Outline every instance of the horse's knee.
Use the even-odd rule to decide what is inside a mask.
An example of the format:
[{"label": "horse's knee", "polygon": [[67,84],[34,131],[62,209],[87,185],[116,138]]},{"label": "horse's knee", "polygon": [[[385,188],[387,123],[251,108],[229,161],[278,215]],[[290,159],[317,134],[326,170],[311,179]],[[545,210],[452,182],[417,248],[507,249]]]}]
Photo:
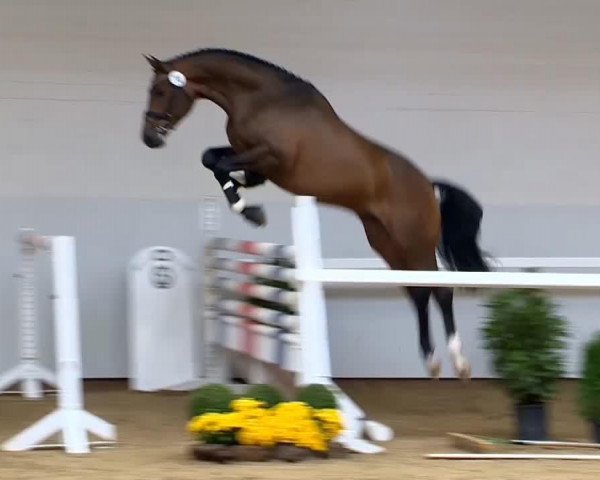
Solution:
[{"label": "horse's knee", "polygon": [[209,169],[214,171],[217,167],[218,163],[224,156],[231,155],[234,153],[233,149],[230,147],[213,147],[205,150],[203,154],[201,159],[203,166]]},{"label": "horse's knee", "polygon": [[245,180],[244,185],[247,188],[257,187],[266,183],[266,178],[262,175],[255,172],[249,171],[244,171]]},{"label": "horse's knee", "polygon": [[203,154],[201,159],[202,165],[210,170],[214,170],[216,164],[218,160],[218,158],[216,154],[213,150],[214,149],[207,149]]}]

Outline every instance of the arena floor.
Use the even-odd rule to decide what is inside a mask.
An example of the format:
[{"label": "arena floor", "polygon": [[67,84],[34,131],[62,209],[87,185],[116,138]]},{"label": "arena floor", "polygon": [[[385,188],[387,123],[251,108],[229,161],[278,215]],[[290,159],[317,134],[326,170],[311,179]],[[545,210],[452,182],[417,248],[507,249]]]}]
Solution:
[{"label": "arena floor", "polygon": [[[382,479],[480,479],[484,477],[495,479],[597,479],[600,474],[600,461],[453,461],[424,459],[423,454],[455,451],[444,435],[450,431],[508,438],[513,434],[510,404],[497,383],[485,381],[474,381],[468,384],[451,381],[407,381],[347,381],[339,383],[375,418],[387,423],[396,431],[397,439],[387,444],[389,452],[371,456],[355,455],[343,460],[313,460],[298,464],[269,463],[261,464],[213,465],[192,460],[187,453],[188,438],[184,429],[187,398],[185,394],[175,393],[146,394],[127,392],[124,382],[97,382],[86,385],[87,409],[117,425],[120,444],[117,448],[98,450],[86,457],[67,456],[59,451],[37,451],[14,454],[0,451],[0,480],[42,479],[60,479],[127,480],[232,479],[252,480],[257,479],[291,480],[304,478],[377,480]],[[550,430],[555,439],[590,441],[587,425],[576,415],[576,382],[561,382],[559,397],[552,405]],[[4,440],[54,408],[54,399],[50,397],[38,402],[28,402],[13,396],[0,396],[0,441]],[[517,452],[532,451],[529,447],[514,447]],[[600,453],[587,450],[567,453]],[[557,453],[565,450],[547,450],[543,453]]]}]

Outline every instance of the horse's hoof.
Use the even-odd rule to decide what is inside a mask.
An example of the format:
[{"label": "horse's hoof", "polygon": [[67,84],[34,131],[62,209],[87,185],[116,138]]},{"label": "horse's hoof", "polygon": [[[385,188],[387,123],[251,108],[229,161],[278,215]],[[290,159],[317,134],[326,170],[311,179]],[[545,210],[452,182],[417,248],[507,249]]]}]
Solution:
[{"label": "horse's hoof", "polygon": [[433,358],[429,358],[427,362],[427,365],[430,377],[435,380],[439,379],[441,372],[441,362],[437,359]]},{"label": "horse's hoof", "polygon": [[471,369],[470,364],[466,361],[464,361],[460,363],[462,364],[456,366],[456,372],[458,376],[462,381],[466,382],[470,380],[471,376]]},{"label": "horse's hoof", "polygon": [[245,219],[256,226],[262,226],[266,225],[266,216],[262,207],[258,206],[249,206],[244,209],[241,213]]}]

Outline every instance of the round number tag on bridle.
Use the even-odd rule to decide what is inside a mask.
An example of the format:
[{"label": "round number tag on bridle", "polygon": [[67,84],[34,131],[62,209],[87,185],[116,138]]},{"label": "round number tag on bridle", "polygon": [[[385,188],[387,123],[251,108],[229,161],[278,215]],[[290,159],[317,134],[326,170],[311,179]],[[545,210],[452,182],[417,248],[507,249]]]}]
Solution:
[{"label": "round number tag on bridle", "polygon": [[186,85],[187,81],[185,75],[178,71],[171,71],[168,75],[168,79],[171,84],[177,87],[182,88]]}]

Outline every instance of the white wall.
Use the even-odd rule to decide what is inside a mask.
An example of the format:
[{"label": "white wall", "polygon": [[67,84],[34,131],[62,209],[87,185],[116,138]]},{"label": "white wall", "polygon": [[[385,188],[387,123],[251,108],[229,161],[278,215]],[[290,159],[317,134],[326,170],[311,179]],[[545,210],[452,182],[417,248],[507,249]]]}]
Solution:
[{"label": "white wall", "polygon": [[[0,177],[0,195],[160,198],[194,199],[217,188],[211,177],[198,164],[202,149],[225,140],[222,113],[210,104],[201,105],[172,138],[168,149],[158,152],[145,149],[138,136],[150,71],[140,54],[146,52],[165,57],[206,46],[234,47],[270,59],[317,83],[346,119],[365,133],[407,153],[431,175],[445,175],[468,185],[486,203],[600,204],[600,169],[595,168],[600,148],[600,136],[595,131],[600,119],[600,29],[600,3],[593,0],[462,0],[458,1],[430,0],[229,0],[223,3],[212,0],[101,0],[24,0],[13,2],[0,1],[0,101],[0,128],[3,140],[3,173]],[[260,195],[279,196],[273,188]]]}]

